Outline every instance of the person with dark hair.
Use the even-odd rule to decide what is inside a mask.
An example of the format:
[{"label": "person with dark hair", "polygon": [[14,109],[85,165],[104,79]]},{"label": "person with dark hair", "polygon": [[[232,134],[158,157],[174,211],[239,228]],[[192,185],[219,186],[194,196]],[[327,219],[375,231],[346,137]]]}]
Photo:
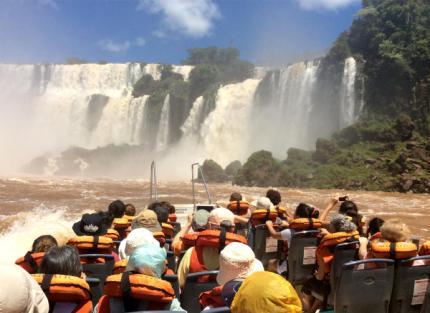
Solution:
[{"label": "person with dark hair", "polygon": [[242,195],[241,194],[237,192],[233,192],[230,197],[230,202],[237,201],[242,201],[243,199]]},{"label": "person with dark hair", "polygon": [[100,211],[96,213],[101,216],[103,227],[106,227],[104,228],[108,229],[112,228],[112,224],[113,224],[114,217],[109,214],[108,212]]},{"label": "person with dark hair", "polygon": [[269,189],[266,194],[266,197],[270,199],[270,200],[274,206],[278,206],[281,202],[281,195],[279,191],[274,189]]},{"label": "person with dark hair", "polygon": [[135,216],[136,212],[136,209],[134,205],[130,203],[129,203],[125,205],[125,215],[128,216]]},{"label": "person with dark hair", "polygon": [[[294,216],[294,219],[303,218],[311,218],[315,219],[319,217],[319,211],[313,207],[308,205],[304,203],[300,203],[296,208]],[[288,245],[290,246],[292,237],[294,230],[288,228],[281,231],[280,232],[276,231],[271,220],[266,221],[266,225],[268,229],[271,236],[272,237],[278,240],[288,241]],[[282,220],[281,226],[289,226],[288,222]]]},{"label": "person with dark hair", "polygon": [[74,276],[78,277],[82,277],[83,271],[78,252],[74,247],[70,246],[64,246],[60,247],[52,247],[45,255],[41,263],[40,272],[44,274],[58,274]]},{"label": "person with dark hair", "polygon": [[381,227],[384,223],[384,220],[380,218],[376,217],[369,221],[367,229],[367,237],[368,237],[370,241],[377,238],[380,238],[381,232]]},{"label": "person with dark hair", "polygon": [[352,222],[357,226],[357,229],[361,237],[362,236],[364,235],[363,228],[364,222],[364,218],[362,215],[358,214],[358,209],[356,204],[352,201],[346,200],[347,201],[342,201],[339,210],[339,214],[345,215],[351,218]]},{"label": "person with dark hair", "polygon": [[31,251],[32,253],[39,252],[47,252],[51,247],[58,246],[57,240],[52,236],[50,235],[42,235],[35,239],[32,245],[32,249]]},{"label": "person with dark hair", "polygon": [[108,211],[109,215],[113,217],[114,218],[121,218],[124,216],[125,210],[126,208],[124,203],[120,200],[116,200],[109,204]]},{"label": "person with dark hair", "polygon": [[160,224],[169,222],[168,221],[169,215],[168,207],[164,204],[166,203],[158,202],[152,202],[148,207],[148,209],[153,211],[156,213],[158,221]]}]

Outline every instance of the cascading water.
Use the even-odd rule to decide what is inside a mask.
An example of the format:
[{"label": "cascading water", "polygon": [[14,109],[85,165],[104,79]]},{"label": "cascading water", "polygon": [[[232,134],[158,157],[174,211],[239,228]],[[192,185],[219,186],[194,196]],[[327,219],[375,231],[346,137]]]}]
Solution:
[{"label": "cascading water", "polygon": [[356,101],[355,89],[356,73],[356,62],[354,58],[350,57],[345,60],[343,76],[342,81],[342,87],[340,93],[340,119],[339,123],[341,128],[345,127],[355,122],[359,115],[360,111],[360,104],[357,106],[358,101]]},{"label": "cascading water", "polygon": [[[157,81],[161,76],[158,64],[130,64],[35,65],[0,65],[0,110],[1,122],[9,127],[9,132],[0,132],[0,137],[3,150],[8,150],[17,142],[26,142],[18,156],[11,156],[11,161],[17,159],[22,164],[39,155],[52,151],[44,167],[47,174],[55,173],[61,165],[58,153],[72,146],[94,149],[114,144],[142,145],[146,157],[169,158],[175,157],[190,162],[203,158],[212,158],[223,165],[236,159],[243,161],[253,152],[262,149],[272,151],[276,157],[284,158],[288,147],[313,148],[316,136],[330,135],[333,131],[355,122],[361,110],[362,102],[356,100],[355,84],[357,68],[354,58],[347,58],[345,63],[340,87],[328,84],[331,89],[339,91],[336,99],[322,100],[319,81],[320,61],[294,63],[285,69],[270,71],[264,68],[256,69],[256,78],[219,87],[214,101],[200,96],[186,109],[179,107],[169,94],[161,104],[154,104],[149,95],[133,97],[133,86],[145,73]],[[81,174],[93,165],[82,156],[77,156],[73,161]],[[193,66],[175,66],[171,69],[187,80]],[[328,111],[327,117],[320,117],[319,112]],[[319,126],[325,124],[333,127],[325,129]],[[14,125],[14,121],[19,121],[24,125]]]},{"label": "cascading water", "polygon": [[168,146],[169,140],[169,133],[170,125],[169,121],[170,111],[170,96],[168,93],[164,100],[161,113],[159,124],[159,128],[157,133],[156,150],[158,152],[166,150]]}]

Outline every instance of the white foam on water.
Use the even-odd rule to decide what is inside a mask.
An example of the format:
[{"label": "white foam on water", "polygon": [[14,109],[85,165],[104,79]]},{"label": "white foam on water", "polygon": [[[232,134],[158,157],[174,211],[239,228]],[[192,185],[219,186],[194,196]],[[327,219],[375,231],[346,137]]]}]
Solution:
[{"label": "white foam on water", "polygon": [[78,218],[67,214],[67,207],[53,208],[49,208],[43,205],[41,205],[29,211],[19,213],[13,216],[2,216],[1,222],[6,222],[13,218],[12,226],[4,233],[0,233],[0,250],[2,254],[1,260],[7,262],[13,263],[18,258],[23,256],[27,251],[31,249],[32,244],[35,239],[40,236],[49,234],[55,237],[60,245],[65,244],[69,238],[74,236],[71,226]]}]

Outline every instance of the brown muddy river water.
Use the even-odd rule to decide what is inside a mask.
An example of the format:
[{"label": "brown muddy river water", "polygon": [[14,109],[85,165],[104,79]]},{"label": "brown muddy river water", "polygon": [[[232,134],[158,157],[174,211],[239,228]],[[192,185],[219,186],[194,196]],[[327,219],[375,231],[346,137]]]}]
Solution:
[{"label": "brown muddy river water", "polygon": [[[142,180],[86,179],[21,177],[17,178],[0,178],[0,251],[8,251],[7,255],[2,254],[2,259],[12,261],[26,252],[30,247],[32,242],[37,236],[48,233],[52,233],[65,238],[70,234],[70,226],[84,211],[105,209],[112,200],[121,199],[127,203],[132,203],[139,209],[143,208],[149,201],[149,182]],[[279,188],[283,198],[283,204],[292,208],[300,202],[305,202],[323,208],[328,198],[337,193],[348,194],[352,200],[356,202],[362,214],[369,218],[376,216],[386,219],[393,217],[399,217],[409,225],[413,234],[419,236],[423,239],[430,239],[430,195],[405,194],[377,192],[330,190]],[[186,204],[192,203],[192,193],[191,182],[160,182],[158,186],[159,200],[167,200],[175,204]],[[249,200],[253,200],[258,197],[265,194],[266,188],[232,186],[227,184],[211,184],[208,189],[214,201],[225,202],[232,191],[239,191]],[[205,191],[202,185],[196,185],[197,197],[198,201],[203,203],[207,200]]]}]

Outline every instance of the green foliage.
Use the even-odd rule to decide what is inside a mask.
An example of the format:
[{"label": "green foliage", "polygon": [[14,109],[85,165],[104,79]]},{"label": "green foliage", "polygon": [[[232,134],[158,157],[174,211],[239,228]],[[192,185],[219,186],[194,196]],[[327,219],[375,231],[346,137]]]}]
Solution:
[{"label": "green foliage", "polygon": [[140,96],[152,94],[158,86],[158,82],[153,79],[151,75],[147,74],[145,74],[134,84],[132,93],[133,97],[140,97]]},{"label": "green foliage", "polygon": [[196,66],[191,72],[189,77],[190,91],[190,99],[193,101],[199,96],[203,94],[209,87],[215,84],[219,81],[219,69],[214,65],[206,64],[202,64]]},{"label": "green foliage", "polygon": [[209,64],[216,65],[224,65],[231,64],[239,58],[239,53],[238,49],[234,48],[220,48],[212,46],[205,48],[197,48],[187,49],[189,56],[181,63],[189,65]]},{"label": "green foliage", "polygon": [[[207,182],[212,182],[219,183],[227,181],[227,177],[222,167],[217,163],[213,160],[209,159],[210,160],[205,160],[202,166],[202,168],[205,178]],[[198,179],[201,180],[201,175],[199,171]]]},{"label": "green foliage", "polygon": [[395,116],[403,111],[410,112],[415,120],[423,115],[420,104],[412,98],[412,92],[414,87],[429,76],[430,72],[430,18],[430,5],[428,1],[415,0],[407,1],[385,0],[364,1],[364,7],[358,14],[351,27],[348,42],[353,54],[359,54],[365,59],[364,74],[367,78],[365,89],[369,111],[378,114],[384,114],[390,116]]},{"label": "green foliage", "polygon": [[227,165],[224,171],[226,175],[230,178],[234,177],[242,167],[242,165],[240,161],[236,160]]},{"label": "green foliage", "polygon": [[273,157],[271,152],[262,150],[252,154],[248,159],[241,169],[240,169],[235,177],[234,182],[235,184],[251,186],[260,186],[264,187],[271,186],[276,186],[278,183],[279,171],[281,167],[280,162]]},{"label": "green foliage", "polygon": [[181,74],[173,72],[173,66],[169,64],[160,64],[159,66],[158,64],[158,69],[161,74],[160,80],[162,81],[170,78],[172,79],[179,80],[183,80],[183,78]]}]

